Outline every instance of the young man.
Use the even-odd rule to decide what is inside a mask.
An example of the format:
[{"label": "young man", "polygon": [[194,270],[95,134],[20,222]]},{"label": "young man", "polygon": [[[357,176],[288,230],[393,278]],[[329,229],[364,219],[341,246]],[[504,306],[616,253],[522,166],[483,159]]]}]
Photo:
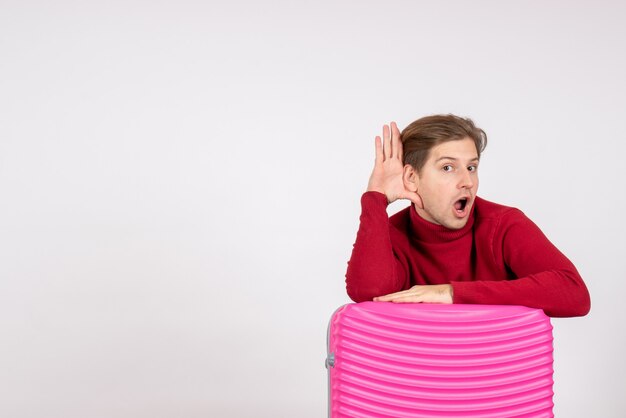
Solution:
[{"label": "young man", "polygon": [[[486,201],[477,196],[479,160],[487,139],[485,133],[470,120],[452,115],[436,115],[422,118],[412,123],[400,133],[395,123],[383,126],[383,138],[375,137],[376,159],[366,192],[361,198],[362,210],[360,224],[346,276],[347,294],[356,302],[369,300],[393,302],[459,303],[520,305],[543,309],[547,315],[555,317],[584,316],[590,311],[589,292],[575,267],[520,210]],[[388,218],[386,206],[398,199],[409,199],[411,206]]]}]

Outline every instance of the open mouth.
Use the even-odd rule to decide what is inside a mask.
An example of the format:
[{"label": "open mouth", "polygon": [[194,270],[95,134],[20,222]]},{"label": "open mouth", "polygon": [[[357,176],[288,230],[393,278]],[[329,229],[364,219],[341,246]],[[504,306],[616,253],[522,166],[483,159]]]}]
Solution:
[{"label": "open mouth", "polygon": [[469,198],[465,197],[463,197],[456,201],[454,204],[455,211],[457,216],[462,217],[466,216],[468,211],[467,210],[469,206]]},{"label": "open mouth", "polygon": [[456,210],[461,212],[464,211],[467,205],[468,198],[462,198],[458,200],[457,200],[454,205]]}]

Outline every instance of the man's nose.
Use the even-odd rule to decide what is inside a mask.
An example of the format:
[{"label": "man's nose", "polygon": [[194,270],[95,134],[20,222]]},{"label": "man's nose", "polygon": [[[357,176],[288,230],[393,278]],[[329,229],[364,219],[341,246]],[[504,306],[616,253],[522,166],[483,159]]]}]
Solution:
[{"label": "man's nose", "polygon": [[461,188],[472,188],[474,184],[474,180],[472,177],[472,173],[468,170],[463,170],[460,175],[459,183],[458,187]]}]

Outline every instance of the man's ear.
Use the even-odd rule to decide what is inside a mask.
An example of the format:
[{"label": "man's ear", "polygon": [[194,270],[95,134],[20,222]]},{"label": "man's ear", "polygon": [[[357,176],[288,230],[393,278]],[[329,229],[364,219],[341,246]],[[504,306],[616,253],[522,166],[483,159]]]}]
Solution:
[{"label": "man's ear", "polygon": [[403,170],[403,183],[406,190],[413,192],[417,192],[419,185],[419,177],[415,169],[409,164],[405,164]]}]

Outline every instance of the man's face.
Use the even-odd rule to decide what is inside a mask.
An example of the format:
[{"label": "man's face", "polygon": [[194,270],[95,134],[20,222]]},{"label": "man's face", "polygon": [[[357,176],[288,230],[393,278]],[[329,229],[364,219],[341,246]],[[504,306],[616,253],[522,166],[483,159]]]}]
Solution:
[{"label": "man's face", "polygon": [[420,174],[417,175],[417,192],[421,197],[424,208],[415,207],[419,215],[427,221],[452,229],[460,229],[466,225],[478,188],[478,155],[473,139],[465,138],[461,140],[454,140],[442,143],[431,149],[430,154]]}]

